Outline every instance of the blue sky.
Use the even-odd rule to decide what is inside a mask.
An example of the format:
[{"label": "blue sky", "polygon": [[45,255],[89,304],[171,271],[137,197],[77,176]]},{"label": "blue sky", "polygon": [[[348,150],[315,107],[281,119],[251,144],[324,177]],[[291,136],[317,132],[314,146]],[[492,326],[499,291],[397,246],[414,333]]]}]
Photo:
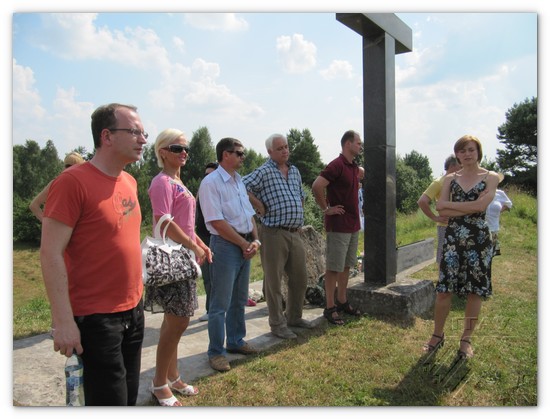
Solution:
[{"label": "blue sky", "polygon": [[[340,137],[345,130],[354,129],[363,134],[362,109],[362,56],[360,36],[336,20],[334,12],[253,13],[126,13],[17,13],[13,15],[13,144],[22,144],[30,138],[42,145],[49,139],[53,140],[61,156],[78,146],[93,148],[88,119],[96,106],[113,101],[136,104],[152,142],[161,130],[170,127],[182,129],[191,138],[192,133],[204,125],[209,129],[214,144],[224,136],[240,138],[246,146],[265,155],[264,139],[274,132],[287,133],[290,128],[310,129],[325,164],[338,155]],[[505,121],[505,113],[511,106],[537,94],[537,12],[526,13],[396,13],[413,31],[413,52],[396,56],[396,105],[397,153],[402,156],[414,150],[428,157],[435,175],[441,174],[443,161],[458,138],[467,132],[476,135],[483,141],[486,156],[494,159],[498,148],[497,127]]]}]

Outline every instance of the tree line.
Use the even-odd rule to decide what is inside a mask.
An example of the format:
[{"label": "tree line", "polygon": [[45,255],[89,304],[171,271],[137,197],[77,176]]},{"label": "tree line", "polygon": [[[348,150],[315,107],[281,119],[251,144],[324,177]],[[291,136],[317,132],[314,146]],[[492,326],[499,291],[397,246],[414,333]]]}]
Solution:
[{"label": "tree line", "polygon": [[[41,225],[28,208],[31,200],[54,178],[63,170],[63,163],[53,142],[49,139],[43,149],[34,140],[27,140],[25,144],[13,146],[13,241],[40,244]],[[536,194],[537,182],[537,98],[531,98],[513,106],[506,113],[506,122],[498,128],[498,138],[505,148],[497,150],[497,161],[483,160],[482,165],[489,169],[499,171],[507,175],[506,181]],[[293,128],[287,134],[291,156],[290,160],[300,171],[306,193],[305,212],[305,225],[311,225],[320,232],[323,227],[323,218],[311,192],[311,184],[325,166],[311,132],[307,129],[300,130]],[[396,207],[399,212],[409,213],[417,211],[417,200],[433,179],[428,157],[414,151],[404,156],[396,155]],[[189,143],[190,151],[188,161],[182,171],[182,178],[189,189],[196,197],[206,163],[216,161],[215,147],[207,127],[200,127],[192,136]],[[152,179],[159,171],[152,141],[145,146],[142,160],[127,166],[125,170],[138,181],[138,196],[142,213],[143,225],[152,224],[152,211],[147,191]],[[264,163],[268,157],[252,149],[248,149],[240,173],[243,177]],[[89,161],[94,155],[82,145],[74,150]],[[357,162],[362,165],[362,155]]]}]

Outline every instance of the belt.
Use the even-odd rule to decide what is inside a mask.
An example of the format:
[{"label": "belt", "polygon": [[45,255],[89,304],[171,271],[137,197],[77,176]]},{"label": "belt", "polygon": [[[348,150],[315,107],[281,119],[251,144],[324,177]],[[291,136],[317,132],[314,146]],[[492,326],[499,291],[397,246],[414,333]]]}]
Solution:
[{"label": "belt", "polygon": [[300,227],[289,227],[281,226],[277,226],[275,227],[270,227],[268,228],[279,229],[284,230],[293,233],[298,232],[300,229]]},{"label": "belt", "polygon": [[253,241],[253,237],[252,232],[246,233],[241,233],[237,232],[240,236],[244,238],[245,240],[250,242]]}]

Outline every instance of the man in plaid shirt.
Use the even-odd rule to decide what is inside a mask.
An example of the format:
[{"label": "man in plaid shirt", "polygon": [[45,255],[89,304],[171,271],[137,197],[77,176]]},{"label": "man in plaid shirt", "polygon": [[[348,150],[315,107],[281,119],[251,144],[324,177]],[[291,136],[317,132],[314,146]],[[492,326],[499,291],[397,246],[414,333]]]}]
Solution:
[{"label": "man in plaid shirt", "polygon": [[[243,182],[247,188],[251,202],[261,220],[260,239],[262,243],[261,258],[264,274],[265,295],[269,314],[269,324],[273,334],[284,339],[292,339],[298,337],[288,327],[312,328],[312,324],[302,318],[303,303],[307,284],[307,275],[304,245],[300,233],[304,218],[303,203],[305,196],[302,186],[301,176],[298,169],[289,163],[289,150],[287,138],[280,134],[273,134],[266,141],[266,148],[270,158],[262,166],[243,178]],[[286,303],[286,312],[283,311],[283,297],[281,289],[283,273],[288,275],[288,293]]]}]

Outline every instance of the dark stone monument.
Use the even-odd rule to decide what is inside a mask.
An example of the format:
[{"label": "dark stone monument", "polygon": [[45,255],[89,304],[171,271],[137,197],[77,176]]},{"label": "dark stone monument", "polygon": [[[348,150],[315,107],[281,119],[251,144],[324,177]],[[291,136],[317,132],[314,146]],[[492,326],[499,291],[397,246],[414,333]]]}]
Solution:
[{"label": "dark stone monument", "polygon": [[[363,46],[364,160],[365,167],[364,194],[365,225],[364,265],[364,283],[350,287],[348,294],[350,300],[365,312],[386,314],[391,312],[399,317],[409,318],[424,310],[425,303],[417,303],[417,293],[433,298],[433,292],[425,292],[422,288],[433,286],[429,280],[425,283],[398,287],[389,292],[389,286],[396,281],[397,261],[396,234],[396,144],[395,121],[395,55],[412,51],[412,30],[394,14],[382,13],[336,13],[336,19],[362,36]],[[389,308],[388,303],[391,299],[395,302],[395,308]]]}]

